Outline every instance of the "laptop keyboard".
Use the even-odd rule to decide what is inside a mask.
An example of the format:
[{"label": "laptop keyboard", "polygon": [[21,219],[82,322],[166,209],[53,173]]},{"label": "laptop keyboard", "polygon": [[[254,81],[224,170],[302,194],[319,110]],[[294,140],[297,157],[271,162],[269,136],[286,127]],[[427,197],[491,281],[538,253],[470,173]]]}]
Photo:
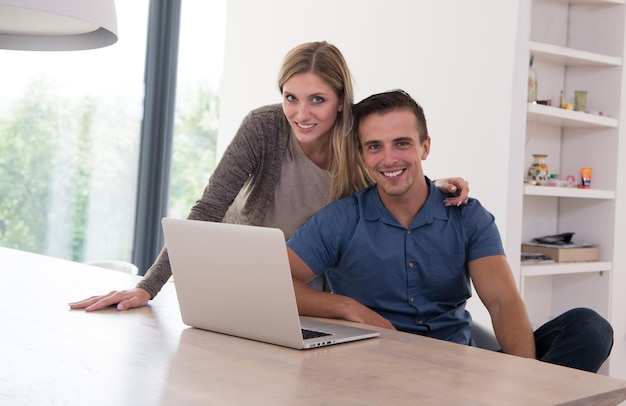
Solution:
[{"label": "laptop keyboard", "polygon": [[302,336],[304,340],[309,339],[331,335],[332,334],[311,330],[305,329],[301,329],[302,331]]}]

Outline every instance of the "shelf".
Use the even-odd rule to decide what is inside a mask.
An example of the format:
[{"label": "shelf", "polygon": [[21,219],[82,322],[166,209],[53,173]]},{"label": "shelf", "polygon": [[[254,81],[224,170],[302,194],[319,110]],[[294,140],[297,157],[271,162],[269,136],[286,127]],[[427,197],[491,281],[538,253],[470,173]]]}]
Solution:
[{"label": "shelf", "polygon": [[586,66],[609,67],[618,67],[622,65],[622,58],[600,54],[549,44],[530,41],[528,45],[530,51],[536,60],[570,66]]},{"label": "shelf", "polygon": [[625,0],[549,0],[553,2],[572,4],[577,4],[598,5],[620,5],[625,4]]},{"label": "shelf", "polygon": [[538,123],[563,127],[576,127],[580,128],[589,127],[615,128],[618,127],[618,119],[611,117],[597,115],[578,111],[568,110],[557,107],[548,106],[540,104],[528,103],[527,112],[527,117],[529,121],[534,121]]},{"label": "shelf", "polygon": [[524,185],[524,195],[531,196],[565,197],[572,198],[606,199],[610,200],[615,198],[615,191],[610,190],[588,189],[564,187],[544,186]]},{"label": "shelf", "polygon": [[585,273],[600,272],[607,272],[611,270],[612,266],[611,262],[593,261],[595,262],[583,262],[561,263],[522,265],[521,268],[521,275],[524,277],[561,275]]},{"label": "shelf", "polygon": [[[530,77],[529,56],[540,79],[540,94],[534,97],[551,103],[552,107],[530,102],[520,111],[525,127],[518,139],[525,137],[524,148],[514,144],[509,150],[512,155],[518,150],[526,163],[531,153],[541,152],[549,155],[562,180],[534,185],[524,182],[520,214],[521,225],[514,227],[511,241],[528,241],[538,235],[550,235],[572,230],[598,247],[599,256],[573,257],[574,253],[554,258],[588,260],[584,262],[522,261],[511,263],[532,324],[538,325],[573,307],[591,308],[611,322],[625,326],[623,318],[614,316],[626,305],[626,296],[619,294],[626,278],[621,265],[625,257],[623,229],[619,215],[623,202],[617,186],[623,183],[626,173],[620,165],[626,158],[622,137],[626,130],[622,122],[626,117],[622,112],[626,98],[623,90],[626,79],[626,52],[624,48],[624,31],[626,27],[626,0],[529,0],[530,11],[521,21],[530,26],[527,38],[520,44],[521,52],[516,60],[519,69],[526,68]],[[580,181],[580,168],[583,164],[603,171],[600,182],[592,183],[590,190],[568,185],[564,175],[574,174]],[[562,109],[558,104],[574,102],[576,89],[588,90],[593,99],[588,98],[588,112]],[[612,361],[605,364],[603,374],[626,376],[626,364]],[[626,352],[626,345],[621,343],[614,347]],[[511,178],[512,185],[519,176],[516,172]],[[516,85],[523,81],[516,77]],[[525,246],[522,251],[532,251]]]}]

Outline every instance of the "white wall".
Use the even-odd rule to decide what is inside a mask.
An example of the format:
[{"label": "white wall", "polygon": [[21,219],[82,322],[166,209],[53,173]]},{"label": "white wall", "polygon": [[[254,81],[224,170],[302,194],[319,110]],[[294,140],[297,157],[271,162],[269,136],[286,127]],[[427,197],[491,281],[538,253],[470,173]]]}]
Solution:
[{"label": "white wall", "polygon": [[[521,111],[525,105],[527,70],[519,67],[520,49],[517,40],[529,37],[525,27],[518,27],[520,9],[526,8],[524,1],[480,0],[322,0],[314,1],[272,0],[228,0],[226,43],[221,98],[220,152],[226,146],[246,113],[251,109],[264,104],[280,102],[276,81],[282,58],[289,49],[303,42],[325,40],[338,46],[347,60],[355,79],[356,102],[375,92],[396,88],[407,90],[425,109],[432,141],[431,154],[425,164],[426,174],[432,178],[461,175],[470,182],[470,195],[479,199],[496,217],[507,252],[519,255],[521,201],[508,201],[513,188],[520,188],[514,195],[521,196],[521,183],[509,184],[510,171],[523,171],[523,163],[516,152],[510,162],[510,152],[523,148],[523,133],[511,137],[511,132],[524,128],[523,116],[518,124],[510,112]],[[476,319],[488,324],[488,314],[476,300],[468,306]],[[509,221],[514,223],[509,238],[506,230]]]},{"label": "white wall", "polygon": [[282,59],[288,50],[302,42],[326,40],[338,46],[344,54],[355,78],[356,101],[376,92],[398,87],[407,90],[425,109],[432,139],[432,151],[426,164],[426,173],[432,178],[461,175],[470,181],[471,195],[481,200],[496,217],[503,236],[506,240],[507,199],[513,82],[518,14],[518,1],[482,0],[469,2],[465,0],[341,0],[296,1],[288,0],[228,0],[225,62],[221,93],[220,151],[224,148],[236,130],[243,116],[253,107],[281,101],[275,82]]}]

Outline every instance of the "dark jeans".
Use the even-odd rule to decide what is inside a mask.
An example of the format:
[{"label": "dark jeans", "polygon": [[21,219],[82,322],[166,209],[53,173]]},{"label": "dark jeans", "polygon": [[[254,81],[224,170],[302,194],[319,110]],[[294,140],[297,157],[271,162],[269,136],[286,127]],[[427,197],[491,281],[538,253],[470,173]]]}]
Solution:
[{"label": "dark jeans", "polygon": [[610,353],[613,343],[613,330],[610,324],[593,310],[585,308],[576,308],[566,312],[543,325],[534,332],[537,359],[546,362],[596,373]]}]

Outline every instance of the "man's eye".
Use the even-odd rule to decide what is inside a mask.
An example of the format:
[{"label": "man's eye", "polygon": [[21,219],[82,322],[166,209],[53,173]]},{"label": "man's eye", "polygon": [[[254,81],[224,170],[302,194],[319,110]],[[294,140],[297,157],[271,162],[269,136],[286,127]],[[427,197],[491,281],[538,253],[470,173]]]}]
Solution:
[{"label": "man's eye", "polygon": [[380,149],[380,146],[378,145],[370,145],[369,147],[368,145],[368,150],[371,151],[376,151]]}]

